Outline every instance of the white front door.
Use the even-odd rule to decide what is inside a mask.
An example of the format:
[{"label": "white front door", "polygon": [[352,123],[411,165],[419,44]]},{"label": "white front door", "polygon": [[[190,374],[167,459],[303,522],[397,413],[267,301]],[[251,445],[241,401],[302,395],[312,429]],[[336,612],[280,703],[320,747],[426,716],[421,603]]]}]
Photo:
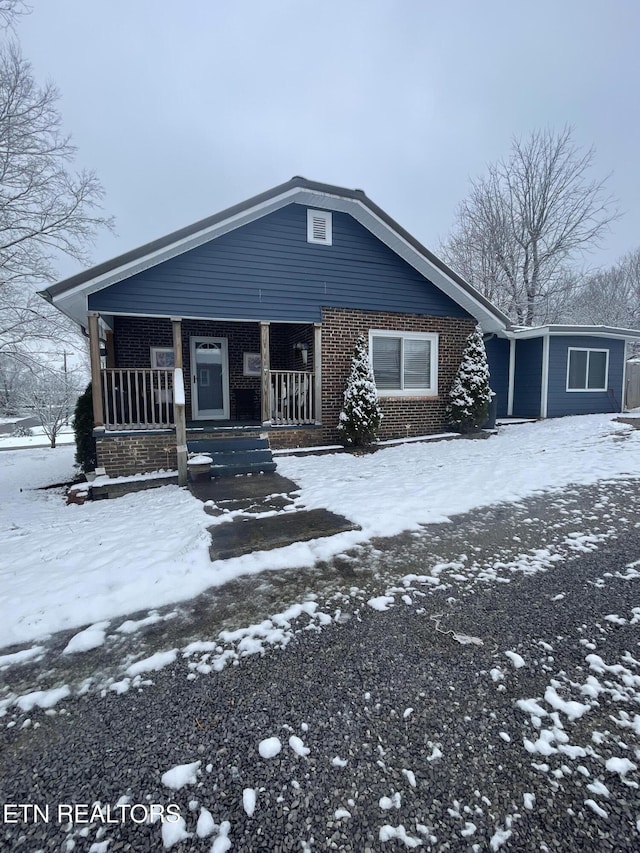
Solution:
[{"label": "white front door", "polygon": [[229,419],[229,388],[228,353],[227,338],[202,337],[190,338],[191,356],[191,386],[192,416],[194,420],[211,419]]}]

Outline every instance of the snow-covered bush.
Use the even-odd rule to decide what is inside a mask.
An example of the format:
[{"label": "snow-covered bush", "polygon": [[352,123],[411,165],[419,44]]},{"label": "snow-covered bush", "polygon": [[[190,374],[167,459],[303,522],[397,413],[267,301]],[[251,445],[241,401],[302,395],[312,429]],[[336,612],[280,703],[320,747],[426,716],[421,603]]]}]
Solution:
[{"label": "snow-covered bush", "polygon": [[487,419],[491,392],[489,385],[489,370],[481,329],[477,326],[475,331],[468,336],[460,366],[450,392],[450,400],[446,414],[449,423],[463,432],[469,432],[479,429]]},{"label": "snow-covered bush", "polygon": [[96,443],[93,433],[94,424],[93,419],[92,387],[90,382],[83,394],[79,396],[76,404],[73,424],[76,446],[76,462],[80,465],[82,472],[93,471],[97,465]]},{"label": "snow-covered bush", "polygon": [[345,391],[343,408],[340,414],[337,430],[345,443],[351,446],[364,446],[375,440],[382,418],[375,381],[366,346],[364,336],[360,335],[356,341],[350,373]]},{"label": "snow-covered bush", "polygon": [[17,438],[30,437],[33,435],[32,430],[28,427],[19,423],[14,426],[12,433],[12,437]]}]

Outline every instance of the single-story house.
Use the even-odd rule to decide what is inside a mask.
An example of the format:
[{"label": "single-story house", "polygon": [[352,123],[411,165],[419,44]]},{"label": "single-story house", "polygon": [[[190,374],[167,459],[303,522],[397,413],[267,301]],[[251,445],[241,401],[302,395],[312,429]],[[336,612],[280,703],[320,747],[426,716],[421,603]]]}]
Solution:
[{"label": "single-story house", "polygon": [[182,410],[182,386],[173,386],[183,375],[187,442],[224,435],[267,435],[272,448],[333,444],[355,340],[362,333],[367,339],[384,416],[381,439],[439,433],[446,427],[445,406],[468,334],[479,324],[483,329],[500,414],[542,417],[621,409],[626,339],[640,338],[640,332],[586,327],[513,328],[507,317],[361,192],[296,178],[228,209],[49,287],[41,295],[87,330],[90,342],[97,461],[113,476],[176,466],[176,440],[176,409]]}]

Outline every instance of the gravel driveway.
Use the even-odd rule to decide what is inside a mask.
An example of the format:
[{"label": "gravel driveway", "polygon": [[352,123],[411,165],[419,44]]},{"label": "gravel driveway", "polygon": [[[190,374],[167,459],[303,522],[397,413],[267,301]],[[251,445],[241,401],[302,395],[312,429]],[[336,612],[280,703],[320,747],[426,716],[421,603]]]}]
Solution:
[{"label": "gravel driveway", "polygon": [[[0,803],[49,806],[49,823],[11,807],[0,830],[1,851],[214,851],[388,851],[418,848],[451,851],[532,850],[637,851],[640,847],[640,594],[640,480],[631,479],[541,495],[522,503],[490,507],[414,533],[376,542],[312,570],[242,580],[177,609],[168,619],[72,661],[58,656],[69,636],[53,638],[44,660],[1,673],[16,693],[67,682],[73,694],[48,711],[9,708],[0,731]],[[214,653],[204,648],[178,653],[171,665],[137,678],[121,696],[112,686],[123,666],[136,657],[218,638],[220,630],[248,625],[314,595],[316,608],[291,622],[291,630],[256,647],[229,634]],[[152,805],[165,808],[176,803],[183,823],[143,822]],[[90,818],[80,810],[72,823],[58,805],[98,803],[101,809]],[[172,789],[162,774],[179,765],[194,765],[176,773],[183,785]]]}]

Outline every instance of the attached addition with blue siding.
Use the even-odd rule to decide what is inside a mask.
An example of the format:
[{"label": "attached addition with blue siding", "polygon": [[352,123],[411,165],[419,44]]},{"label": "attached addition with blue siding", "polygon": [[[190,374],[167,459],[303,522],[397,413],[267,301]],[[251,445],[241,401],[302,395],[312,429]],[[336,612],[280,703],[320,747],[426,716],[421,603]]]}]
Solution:
[{"label": "attached addition with blue siding", "polygon": [[519,417],[536,418],[541,416],[542,364],[543,345],[541,337],[524,340],[517,340],[516,346],[513,409],[513,417]]},{"label": "attached addition with blue siding", "polygon": [[[553,417],[594,413],[603,413],[621,411],[622,403],[625,342],[621,340],[588,336],[549,336],[549,361],[547,417]],[[568,353],[570,348],[608,351],[608,375],[606,379],[607,391],[567,391]]]},{"label": "attached addition with blue siding", "polygon": [[[516,331],[515,348],[515,374],[513,378],[513,417],[552,417],[621,411],[623,406],[623,384],[625,353],[625,340],[595,335],[548,334],[548,357],[545,411],[542,390],[545,373],[544,334],[534,337],[518,338]],[[505,364],[508,360],[508,350],[490,342],[487,348],[490,369],[496,369],[499,384],[504,385],[503,373]],[[587,372],[587,353],[592,353],[602,371],[603,390],[588,390]],[[570,388],[568,378],[569,360],[571,351],[585,354],[580,359],[576,387]],[[603,351],[606,355],[606,375],[603,366]],[[598,381],[600,374],[599,368],[593,375]],[[579,381],[584,373],[584,382]],[[504,408],[499,407],[499,415]]]}]

